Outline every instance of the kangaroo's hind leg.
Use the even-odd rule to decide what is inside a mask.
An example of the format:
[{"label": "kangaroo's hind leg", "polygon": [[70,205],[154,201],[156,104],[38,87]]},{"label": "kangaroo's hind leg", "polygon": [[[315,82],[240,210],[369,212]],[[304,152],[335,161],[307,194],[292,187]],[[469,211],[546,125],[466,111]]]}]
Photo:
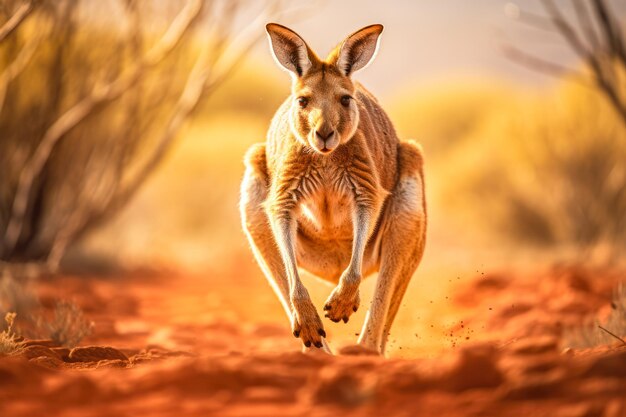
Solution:
[{"label": "kangaroo's hind leg", "polygon": [[381,242],[380,269],[376,284],[374,296],[363,327],[358,343],[367,348],[383,354],[390,328],[397,313],[408,284],[420,261],[424,250],[426,230],[426,212],[421,151],[419,145],[413,142],[404,142],[399,145],[398,160],[399,174],[397,183],[387,203],[384,215]]},{"label": "kangaroo's hind leg", "polygon": [[[293,326],[293,312],[290,300],[290,292],[288,280],[284,264],[276,244],[266,211],[263,206],[268,194],[269,180],[266,169],[265,144],[252,145],[246,156],[246,170],[241,187],[240,209],[243,227],[252,248],[255,257],[266,277],[280,301]],[[330,349],[324,337],[321,337],[322,347],[326,352],[331,353]]]}]

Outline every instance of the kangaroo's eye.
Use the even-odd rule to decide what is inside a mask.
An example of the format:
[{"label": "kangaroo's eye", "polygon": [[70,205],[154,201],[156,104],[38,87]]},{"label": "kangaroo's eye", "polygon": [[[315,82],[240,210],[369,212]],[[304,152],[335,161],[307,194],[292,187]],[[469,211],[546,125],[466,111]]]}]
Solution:
[{"label": "kangaroo's eye", "polygon": [[306,97],[299,97],[297,100],[298,103],[301,108],[305,108],[307,105],[309,101]]},{"label": "kangaroo's eye", "polygon": [[345,95],[341,97],[341,103],[344,107],[348,107],[350,104],[351,97],[349,95]]}]

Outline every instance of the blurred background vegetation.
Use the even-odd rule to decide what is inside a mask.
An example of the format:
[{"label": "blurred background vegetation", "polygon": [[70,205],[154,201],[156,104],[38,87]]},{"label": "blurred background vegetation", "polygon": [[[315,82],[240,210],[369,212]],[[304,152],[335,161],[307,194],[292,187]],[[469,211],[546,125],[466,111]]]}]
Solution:
[{"label": "blurred background vegetation", "polygon": [[[131,0],[115,2],[6,0],[0,5],[0,70],[0,234],[3,238],[0,259],[5,262],[45,262],[50,268],[143,267],[170,266],[201,269],[249,256],[236,209],[243,154],[252,143],[263,141],[272,114],[289,92],[289,79],[272,64],[262,39],[264,22],[275,19],[299,29],[298,22],[319,19],[325,10],[291,13],[303,4],[271,2],[169,1],[142,2]],[[427,182],[432,224],[428,251],[440,257],[457,249],[477,259],[490,258],[495,250],[516,255],[523,251],[552,254],[568,251],[580,259],[597,250],[612,259],[626,246],[626,125],[623,111],[624,85],[623,7],[608,1],[572,1],[557,5],[550,1],[533,2],[527,11],[504,1],[486,1],[472,8],[503,16],[505,28],[524,27],[533,33],[534,44],[513,36],[503,37],[489,52],[511,68],[510,78],[480,71],[440,76],[431,79],[405,71],[401,86],[386,85],[379,77],[370,78],[403,139],[414,138],[424,144],[427,160]],[[431,12],[434,17],[467,12],[466,24],[476,24],[473,10],[421,4],[407,7]],[[364,74],[386,74],[399,68],[385,59],[385,48],[398,44],[384,37],[379,60]],[[391,37],[403,35],[400,9],[383,18]],[[465,25],[456,31],[442,27],[440,55],[447,55],[445,36],[471,32]],[[542,55],[545,43],[560,45],[566,53]],[[317,49],[316,30],[300,31]],[[377,8],[368,4],[359,16],[371,19]],[[419,57],[404,51],[409,70]],[[337,12],[355,6],[324,5]],[[358,27],[337,27],[344,35]],[[542,71],[554,77],[535,81]],[[522,66],[528,67],[527,78],[518,75]],[[415,38],[416,49],[426,40]]]}]

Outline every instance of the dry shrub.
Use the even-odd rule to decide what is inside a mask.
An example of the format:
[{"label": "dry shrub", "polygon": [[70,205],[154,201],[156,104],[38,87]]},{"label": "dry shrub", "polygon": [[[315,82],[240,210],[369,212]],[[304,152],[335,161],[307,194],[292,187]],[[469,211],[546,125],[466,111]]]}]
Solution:
[{"label": "dry shrub", "polygon": [[91,334],[94,324],[85,317],[83,311],[75,303],[65,300],[58,300],[52,315],[46,314],[31,282],[17,279],[5,271],[0,284],[0,314],[6,315],[7,327],[0,337],[0,344],[10,345],[18,335],[34,339],[49,339],[55,341],[59,346],[74,347],[85,337]]},{"label": "dry shrub", "polygon": [[39,334],[54,341],[61,346],[70,347],[77,346],[82,339],[90,335],[93,331],[94,323],[85,318],[82,310],[75,303],[63,300],[57,302],[52,319],[45,321],[40,315],[37,324]]},{"label": "dry shrub", "polygon": [[605,242],[615,247],[626,245],[626,133],[620,120],[603,98],[593,91],[576,86],[568,85],[560,89],[555,96],[528,101],[522,109],[512,114],[500,125],[503,129],[493,141],[493,149],[499,157],[487,174],[479,177],[475,187],[478,196],[488,203],[499,205],[500,223],[504,231],[518,238],[546,244],[572,244],[583,248]]},{"label": "dry shrub", "polygon": [[9,355],[19,350],[21,345],[19,338],[15,332],[14,333],[13,327],[16,315],[15,313],[6,313],[5,318],[6,326],[7,328],[0,333],[0,355]]},{"label": "dry shrub", "polygon": [[[0,45],[0,67],[15,67],[14,63],[25,62],[9,77],[0,71],[0,165],[4,168],[0,185],[0,259],[9,262],[43,261],[56,268],[67,247],[117,214],[130,200],[167,154],[185,123],[207,107],[206,100],[227,78],[256,37],[246,31],[256,16],[262,19],[271,0],[243,6],[243,2],[226,0],[150,1],[95,2],[66,0],[34,2],[34,11]],[[0,7],[0,20],[8,20],[20,2],[12,0]]]},{"label": "dry shrub", "polygon": [[289,93],[287,84],[271,64],[248,61],[216,91],[214,96],[199,111],[208,117],[198,117],[184,132],[184,138],[164,164],[120,216],[73,247],[64,259],[64,267],[82,271],[123,266],[128,268],[151,265],[179,263],[186,268],[212,265],[232,255],[233,248],[240,250],[246,246],[244,234],[232,232],[241,229],[237,208],[240,182],[243,171],[242,156],[251,144],[264,140],[268,123],[277,108]]},{"label": "dry shrub", "polygon": [[[482,230],[490,230],[511,241],[542,245],[588,247],[601,243],[613,248],[624,247],[626,241],[626,132],[619,118],[603,97],[593,89],[565,82],[555,90],[534,96],[503,88],[495,100],[493,90],[487,89],[484,98],[476,95],[464,105],[476,119],[472,124],[458,111],[444,112],[449,118],[416,117],[417,139],[423,141],[430,162],[429,171],[436,207],[479,235]],[[445,144],[431,144],[434,138],[424,137],[420,132],[455,132],[445,140]],[[450,110],[459,109],[454,95],[446,93]],[[431,126],[427,123],[467,127],[467,129]],[[438,103],[435,108],[446,109],[445,104]],[[429,104],[422,104],[414,108],[427,108]],[[426,125],[419,128],[420,119]]]}]

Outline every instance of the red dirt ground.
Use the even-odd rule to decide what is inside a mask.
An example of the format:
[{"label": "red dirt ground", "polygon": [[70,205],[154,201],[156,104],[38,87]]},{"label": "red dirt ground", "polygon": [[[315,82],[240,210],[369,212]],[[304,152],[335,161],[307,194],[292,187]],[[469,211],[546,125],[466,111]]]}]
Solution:
[{"label": "red dirt ground", "polygon": [[113,278],[59,276],[46,279],[39,284],[43,304],[52,306],[57,297],[74,299],[95,323],[95,333],[73,350],[57,347],[47,341],[30,341],[20,354],[0,359],[0,416],[316,416],[544,416],[557,417],[626,416],[626,349],[619,344],[578,351],[562,349],[559,338],[563,330],[609,308],[612,287],[624,276],[613,271],[567,267],[557,267],[521,277],[510,274],[480,275],[455,290],[450,301],[459,318],[457,327],[449,329],[453,347],[428,358],[382,358],[367,356],[307,354],[298,353],[298,342],[292,337],[276,301],[268,290],[234,278],[208,281],[200,277],[162,274],[155,276],[136,274]]}]

